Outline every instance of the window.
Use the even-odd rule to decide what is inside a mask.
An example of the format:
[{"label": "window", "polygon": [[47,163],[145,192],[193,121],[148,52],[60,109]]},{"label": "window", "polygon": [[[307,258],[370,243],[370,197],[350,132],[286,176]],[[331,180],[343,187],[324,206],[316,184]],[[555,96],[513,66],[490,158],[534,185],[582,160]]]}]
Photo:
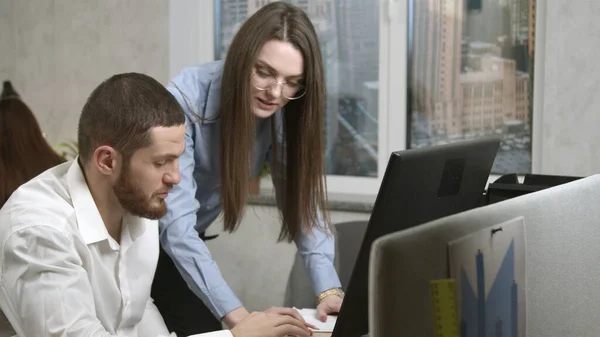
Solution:
[{"label": "window", "polygon": [[[305,9],[314,23],[320,37],[327,75],[327,183],[329,192],[373,195],[377,193],[391,152],[413,147],[431,146],[449,140],[470,138],[493,133],[503,137],[499,158],[502,165],[494,165],[494,173],[514,172],[525,173],[531,170],[531,144],[533,88],[531,77],[533,60],[533,15],[514,15],[515,11],[531,10],[534,0],[508,0],[476,10],[461,7],[465,0],[445,0],[443,10],[428,7],[438,1],[418,0],[285,0]],[[271,0],[222,0],[192,1],[170,0],[170,67],[172,77],[187,66],[223,58],[234,34],[248,15]],[[485,116],[491,122],[483,123],[477,116]],[[483,111],[492,111],[491,115],[484,115]],[[517,81],[522,89],[516,92]],[[518,108],[526,110],[517,114]]]},{"label": "window", "polygon": [[[287,0],[305,11],[313,23],[319,36],[324,62],[327,95],[326,102],[326,153],[327,175],[340,181],[356,178],[369,179],[376,182],[380,179],[380,156],[389,151],[382,152],[380,146],[379,74],[380,70],[379,57],[380,49],[379,45],[380,25],[379,0],[317,0],[309,1]],[[215,12],[215,59],[224,59],[232,39],[243,22],[258,9],[271,1],[233,0],[214,0]]]},{"label": "window", "polygon": [[[533,43],[529,44],[530,30],[534,29],[533,15],[529,14],[532,0],[515,0],[497,1],[472,11],[462,0],[450,0],[445,2],[445,10],[440,12],[435,1],[410,0],[413,10],[409,12],[413,38],[409,65],[411,72],[409,82],[412,99],[409,103],[411,132],[410,133],[410,147],[419,147],[445,143],[454,140],[468,139],[488,135],[500,135],[503,141],[493,169],[493,173],[531,173],[531,110],[519,114],[524,108],[531,109],[532,95],[524,89],[530,88]],[[475,115],[487,116],[484,123],[479,119],[474,120],[471,128],[447,128],[447,124],[434,123],[438,114],[446,115],[450,120],[460,120],[463,114],[459,109],[439,111],[432,110],[422,100],[459,102],[458,106],[467,107],[473,106]],[[440,85],[444,78],[430,75],[430,69],[437,69],[451,79],[445,83],[457,89],[438,92],[430,90]],[[441,57],[452,62],[441,62],[436,57],[440,52],[435,49],[436,44],[442,46]],[[473,95],[469,95],[469,88],[473,88]],[[436,34],[440,29],[447,34]]]}]

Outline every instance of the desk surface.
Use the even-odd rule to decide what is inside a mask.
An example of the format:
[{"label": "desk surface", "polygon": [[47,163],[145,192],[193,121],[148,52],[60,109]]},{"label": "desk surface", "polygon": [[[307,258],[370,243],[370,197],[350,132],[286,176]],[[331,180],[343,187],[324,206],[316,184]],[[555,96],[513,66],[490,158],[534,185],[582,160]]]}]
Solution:
[{"label": "desk surface", "polygon": [[[314,332],[312,336],[315,337],[329,337],[331,336],[331,332]],[[195,335],[190,335],[186,337],[201,337],[202,334],[199,334]]]}]

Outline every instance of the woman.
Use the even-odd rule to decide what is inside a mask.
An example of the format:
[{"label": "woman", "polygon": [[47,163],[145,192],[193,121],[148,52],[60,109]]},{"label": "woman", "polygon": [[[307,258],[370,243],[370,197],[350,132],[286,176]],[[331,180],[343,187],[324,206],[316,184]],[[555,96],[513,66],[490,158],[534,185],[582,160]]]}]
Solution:
[{"label": "woman", "polygon": [[35,117],[30,109],[22,100],[9,81],[4,81],[3,90],[0,96],[0,209],[12,193],[21,185],[44,171],[65,161],[62,157],[55,152],[45,140]]},{"label": "woman", "polygon": [[334,240],[325,212],[324,159],[324,106],[325,92],[323,63],[315,29],[303,11],[287,3],[275,2],[261,8],[244,23],[232,41],[225,62],[219,61],[185,69],[170,82],[169,89],[183,107],[189,122],[186,134],[186,149],[180,160],[181,183],[173,188],[167,199],[168,213],[160,222],[162,252],[153,287],[153,297],[170,330],[182,336],[219,329],[221,319],[231,328],[249,314],[222,277],[203,240],[206,229],[222,211],[225,229],[232,233],[240,223],[248,194],[249,180],[257,174],[266,159],[270,164],[282,219],[280,239],[294,240],[306,263],[318,301],[318,313],[323,321],[327,314],[339,311],[343,297],[338,276],[333,266]]}]

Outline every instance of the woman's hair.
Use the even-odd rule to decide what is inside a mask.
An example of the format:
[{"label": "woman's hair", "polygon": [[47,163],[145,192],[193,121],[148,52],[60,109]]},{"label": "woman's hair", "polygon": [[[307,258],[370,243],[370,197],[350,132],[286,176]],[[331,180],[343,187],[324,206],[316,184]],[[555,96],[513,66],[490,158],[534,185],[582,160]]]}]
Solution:
[{"label": "woman's hair", "polygon": [[322,216],[331,230],[326,211],[326,192],[324,170],[324,132],[325,92],[323,62],[317,35],[309,18],[301,9],[283,2],[274,2],[262,7],[243,24],[230,45],[225,62],[221,90],[221,134],[220,167],[221,196],[225,229],[232,233],[239,225],[248,194],[249,176],[253,150],[255,117],[252,112],[251,97],[251,72],[262,47],[269,39],[289,42],[302,54],[304,61],[304,85],[307,93],[298,100],[290,100],[284,108],[283,119],[283,136],[285,149],[276,147],[275,116],[271,116],[272,152],[276,166],[272,171],[275,178],[280,180],[277,196],[283,221],[279,239],[291,241],[301,233],[303,224],[309,232]]},{"label": "woman's hair", "polygon": [[66,160],[54,151],[44,138],[39,125],[33,113],[14,90],[10,82],[5,80],[3,91],[0,97],[0,206],[1,208],[10,196],[18,187],[44,171],[65,161]]}]

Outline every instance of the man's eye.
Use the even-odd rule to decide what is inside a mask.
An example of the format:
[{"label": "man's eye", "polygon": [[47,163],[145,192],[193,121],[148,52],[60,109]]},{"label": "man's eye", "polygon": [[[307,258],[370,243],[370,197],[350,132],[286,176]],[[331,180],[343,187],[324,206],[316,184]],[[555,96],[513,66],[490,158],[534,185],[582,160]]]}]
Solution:
[{"label": "man's eye", "polygon": [[260,75],[258,76],[264,77],[268,77],[272,76],[268,73],[263,71],[258,71],[256,72]]},{"label": "man's eye", "polygon": [[160,167],[166,164],[166,161],[158,161],[160,162],[155,162],[155,165],[156,167]]}]

